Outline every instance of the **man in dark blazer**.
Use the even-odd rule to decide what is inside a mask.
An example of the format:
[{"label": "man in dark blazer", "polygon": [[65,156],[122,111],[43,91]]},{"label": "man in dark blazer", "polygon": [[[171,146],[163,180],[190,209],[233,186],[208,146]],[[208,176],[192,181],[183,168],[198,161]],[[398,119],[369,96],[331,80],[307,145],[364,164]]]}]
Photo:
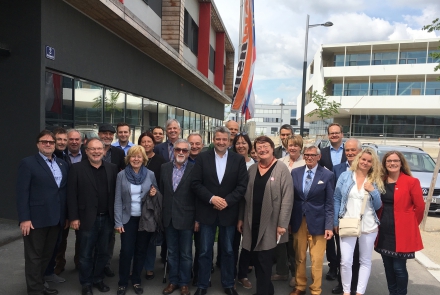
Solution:
[{"label": "man in dark blazer", "polygon": [[242,199],[246,190],[248,179],[248,175],[244,158],[236,153],[228,152],[230,132],[225,126],[215,128],[214,135],[214,148],[200,154],[197,158],[193,171],[192,188],[197,197],[197,219],[200,224],[200,248],[198,282],[198,288],[195,295],[202,295],[207,293],[212,263],[212,250],[217,226],[219,229],[219,239],[221,244],[220,248],[222,253],[221,278],[222,284],[226,294],[233,295],[237,294],[234,288],[234,270],[235,272],[233,245],[235,232],[238,219],[239,203]]},{"label": "man in dark blazer", "polygon": [[323,257],[326,249],[326,241],[330,239],[333,235],[333,222],[334,210],[333,206],[334,180],[334,174],[330,171],[318,165],[320,154],[319,148],[312,146],[305,148],[303,156],[307,165],[292,170],[291,173],[294,185],[294,201],[291,218],[291,230],[294,235],[294,243],[296,267],[295,288],[290,295],[297,295],[305,294],[307,285],[306,264],[306,256],[307,248],[310,249],[312,277],[312,283],[309,287],[312,294],[321,294]]},{"label": "man in dark blazer", "polygon": [[173,146],[176,141],[179,137],[181,132],[180,123],[175,119],[169,119],[166,123],[166,131],[167,139],[165,142],[155,145],[153,152],[159,154],[167,161],[172,161],[174,157],[173,148]]},{"label": "man in dark blazer", "polygon": [[179,138],[174,144],[174,161],[163,164],[161,168],[161,180],[159,186],[160,191],[163,196],[163,209],[162,214],[168,248],[169,280],[169,285],[163,290],[163,294],[170,294],[175,290],[180,287],[181,295],[189,295],[189,283],[191,279],[192,249],[192,237],[194,229],[195,215],[195,196],[191,189],[192,172],[194,164],[188,161],[188,158],[191,147],[188,141]]},{"label": "man in dark blazer", "polygon": [[92,289],[92,284],[101,292],[105,292],[109,291],[109,287],[103,283],[105,265],[108,260],[108,246],[110,238],[113,232],[114,222],[114,206],[116,178],[119,171],[116,165],[103,161],[104,147],[104,143],[100,140],[96,138],[92,138],[88,142],[85,150],[88,157],[88,161],[82,161],[73,165],[70,169],[68,183],[68,214],[71,228],[78,230],[78,236],[80,245],[79,250],[80,269],[79,276],[83,295],[93,294]]},{"label": "man in dark blazer", "polygon": [[[348,171],[352,163],[355,158],[362,150],[362,144],[358,139],[350,138],[345,142],[344,146],[344,150],[347,160],[347,161],[334,166],[333,171],[335,175],[336,183],[341,173]],[[359,260],[359,245],[358,241],[357,241],[353,255],[352,275],[352,279],[351,284],[352,288],[351,293],[356,294],[356,289],[358,282],[358,277],[360,265]],[[340,272],[337,273],[338,285],[332,289],[332,294],[339,294],[343,293],[343,289],[342,285]],[[336,247],[337,253],[337,258],[340,263],[340,259],[341,261],[340,242],[339,235],[335,234]]]},{"label": "man in dark blazer", "polygon": [[25,259],[25,274],[28,294],[58,294],[57,290],[44,287],[44,280],[43,275],[53,254],[59,233],[66,221],[66,189],[68,169],[67,163],[54,155],[56,138],[49,130],[42,130],[37,137],[36,142],[39,153],[23,159],[19,165],[16,189],[17,195],[17,209],[20,228],[23,235]]},{"label": "man in dark blazer", "polygon": [[274,149],[274,154],[275,158],[279,159],[282,158],[288,154],[287,150],[284,147],[282,141],[288,137],[289,136],[293,136],[293,130],[292,126],[288,124],[285,124],[280,127],[280,134],[279,132],[281,145]]},{"label": "man in dark blazer", "polygon": [[[321,158],[318,164],[324,167],[331,171],[332,171],[334,166],[347,161],[346,156],[344,152],[344,146],[342,142],[343,137],[342,126],[337,123],[332,123],[327,127],[328,137],[331,145],[321,150]],[[326,280],[334,280],[337,278],[339,267],[340,261],[337,257],[336,249],[335,238],[331,238],[333,239],[328,240],[326,254],[329,267],[329,270],[326,276]]]}]

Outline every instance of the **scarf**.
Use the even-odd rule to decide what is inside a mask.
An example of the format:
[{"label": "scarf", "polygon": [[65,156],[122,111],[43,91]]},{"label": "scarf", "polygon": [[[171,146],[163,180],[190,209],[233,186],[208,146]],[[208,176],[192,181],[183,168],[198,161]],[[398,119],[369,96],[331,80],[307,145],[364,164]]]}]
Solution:
[{"label": "scarf", "polygon": [[146,178],[148,169],[142,165],[140,168],[139,172],[137,173],[134,171],[131,165],[127,165],[125,169],[125,174],[127,178],[128,181],[132,184],[137,185],[141,185],[144,181]]}]

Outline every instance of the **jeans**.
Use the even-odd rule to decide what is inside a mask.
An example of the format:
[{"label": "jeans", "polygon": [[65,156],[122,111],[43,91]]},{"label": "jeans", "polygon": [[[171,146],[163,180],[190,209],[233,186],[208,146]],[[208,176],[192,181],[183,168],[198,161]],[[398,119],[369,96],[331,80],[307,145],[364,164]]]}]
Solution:
[{"label": "jeans", "polygon": [[223,288],[233,288],[234,284],[234,274],[235,270],[233,245],[235,232],[236,227],[234,225],[230,226],[224,226],[218,225],[218,218],[215,223],[211,225],[200,223],[200,253],[199,260],[198,283],[198,288],[203,289],[207,289],[209,283],[212,264],[212,253],[217,225],[219,228],[219,239],[221,255],[221,281]]},{"label": "jeans", "polygon": [[131,278],[131,282],[133,285],[141,283],[141,273],[147,254],[148,245],[154,232],[138,231],[140,218],[131,216],[128,222],[123,225],[124,232],[120,234],[121,244],[119,264],[119,279],[118,286],[128,286],[128,282],[130,277],[130,268],[132,264]]},{"label": "jeans", "polygon": [[144,265],[144,269],[148,271],[154,271],[154,267],[156,258],[156,244],[150,241],[147,248],[147,254]]},{"label": "jeans", "polygon": [[168,249],[168,263],[170,268],[169,273],[169,280],[171,284],[181,286],[188,286],[191,278],[192,258],[192,241],[193,229],[185,230],[179,230],[175,229],[171,222],[169,226],[165,228],[165,231]]},{"label": "jeans", "polygon": [[407,259],[397,258],[386,256],[382,254],[382,258],[385,270],[388,288],[390,295],[394,295],[407,294],[408,276],[406,265]]},{"label": "jeans", "polygon": [[79,251],[79,259],[80,265],[79,278],[81,285],[89,285],[100,282],[104,279],[104,269],[108,260],[108,246],[110,237],[113,231],[114,222],[109,215],[97,216],[91,230],[82,230],[81,226],[78,232],[79,244],[80,242]]}]

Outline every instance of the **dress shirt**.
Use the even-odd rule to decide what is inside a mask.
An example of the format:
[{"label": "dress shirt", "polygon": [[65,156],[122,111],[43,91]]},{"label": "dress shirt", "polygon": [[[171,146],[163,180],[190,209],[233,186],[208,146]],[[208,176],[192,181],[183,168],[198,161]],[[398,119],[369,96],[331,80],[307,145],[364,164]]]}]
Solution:
[{"label": "dress shirt", "polygon": [[344,152],[344,146],[342,143],[341,145],[337,150],[333,148],[334,147],[330,145],[330,154],[333,165],[334,166],[341,163],[342,156]]},{"label": "dress shirt", "polygon": [[53,160],[51,160],[40,152],[39,153],[40,155],[46,163],[50,169],[53,175],[58,187],[60,187],[60,184],[62,180],[62,174],[61,170],[58,165],[56,161],[56,157],[54,154],[52,159]]},{"label": "dress shirt", "polygon": [[186,161],[182,164],[180,168],[178,168],[174,160],[173,165],[173,172],[172,176],[173,190],[175,191],[177,188],[181,180],[188,162],[189,161]]},{"label": "dress shirt", "polygon": [[111,158],[112,152],[110,147],[109,149],[106,153],[104,150],[105,153],[103,159],[103,161],[110,163],[111,163]]},{"label": "dress shirt", "polygon": [[314,177],[316,173],[318,164],[314,167],[315,168],[309,169],[306,165],[306,168],[304,172],[303,181],[303,188],[305,188],[306,178],[308,173],[306,172],[310,170],[311,172],[311,176],[312,180],[311,181],[313,182]]},{"label": "dress shirt", "polygon": [[288,156],[288,154],[287,150],[283,147],[281,149],[282,153],[282,157],[285,157],[287,154]]},{"label": "dress shirt", "polygon": [[349,171],[350,167],[350,165],[348,161],[346,161],[346,171]]},{"label": "dress shirt", "polygon": [[219,184],[221,184],[223,178],[225,173],[227,163],[228,151],[227,149],[225,153],[223,156],[224,157],[220,157],[214,149],[215,154],[215,158],[217,177],[218,175]]},{"label": "dress shirt", "polygon": [[81,162],[82,158],[81,148],[76,156],[75,156],[69,151],[68,150],[68,155],[70,159],[72,164],[76,163]]},{"label": "dress shirt", "polygon": [[126,156],[128,152],[128,151],[134,144],[132,142],[128,141],[127,145],[123,146],[121,146],[119,141],[117,141],[113,143],[112,146],[120,148],[124,150],[125,154]]}]

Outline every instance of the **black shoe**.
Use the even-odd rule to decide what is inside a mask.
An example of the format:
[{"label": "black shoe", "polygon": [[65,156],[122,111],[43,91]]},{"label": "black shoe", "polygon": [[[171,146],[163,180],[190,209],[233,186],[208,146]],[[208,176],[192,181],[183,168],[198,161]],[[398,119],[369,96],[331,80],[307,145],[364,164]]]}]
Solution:
[{"label": "black shoe", "polygon": [[111,268],[106,266],[104,269],[104,274],[108,277],[114,277],[115,275],[115,273],[110,269]]},{"label": "black shoe", "polygon": [[83,285],[82,288],[82,295],[93,295],[92,286],[90,285]]},{"label": "black shoe", "polygon": [[350,295],[356,295],[357,292],[356,291],[352,291],[351,290]]},{"label": "black shoe", "polygon": [[192,282],[192,286],[198,287],[197,286],[198,282],[198,277],[196,276],[195,275]]},{"label": "black shoe", "polygon": [[334,268],[330,268],[330,269],[326,275],[326,280],[328,280],[332,281],[337,279],[337,273],[338,273],[337,269]]},{"label": "black shoe", "polygon": [[203,295],[207,294],[207,290],[206,289],[202,289],[198,288],[194,294],[195,295]]},{"label": "black shoe", "polygon": [[53,295],[58,294],[58,290],[50,288],[48,288],[44,287],[43,294],[46,295]]},{"label": "black shoe", "polygon": [[151,275],[148,274],[148,272],[145,276],[146,281],[147,280],[151,280],[154,279],[155,275],[153,271]]},{"label": "black shoe", "polygon": [[225,294],[230,295],[238,295],[237,291],[233,288],[225,288],[224,291]]},{"label": "black shoe", "polygon": [[125,295],[126,291],[126,286],[118,286],[117,295]]},{"label": "black shoe", "polygon": [[139,285],[141,284],[134,284],[133,287],[134,290],[137,295],[143,294],[143,288]]},{"label": "black shoe", "polygon": [[100,292],[108,292],[110,289],[107,285],[102,282],[104,281],[99,281],[101,282],[95,283],[94,282],[93,287],[97,288]]},{"label": "black shoe", "polygon": [[337,286],[332,289],[332,293],[335,294],[341,294],[343,293],[343,289],[341,284],[340,286],[339,283]]}]

